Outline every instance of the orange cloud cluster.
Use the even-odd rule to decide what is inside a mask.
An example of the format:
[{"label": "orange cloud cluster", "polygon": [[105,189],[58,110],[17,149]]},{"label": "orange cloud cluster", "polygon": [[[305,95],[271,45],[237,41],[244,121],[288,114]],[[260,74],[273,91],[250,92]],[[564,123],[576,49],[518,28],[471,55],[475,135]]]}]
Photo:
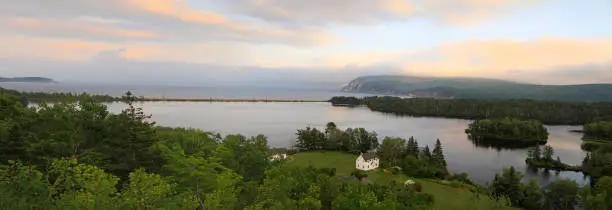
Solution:
[{"label": "orange cloud cluster", "polygon": [[200,10],[191,8],[184,0],[127,0],[126,3],[130,8],[143,10],[147,12],[175,18],[179,19],[183,21],[188,21],[206,23],[210,24],[223,23],[227,21],[223,15],[218,13]]},{"label": "orange cloud cluster", "polygon": [[45,31],[56,31],[78,33],[85,33],[103,36],[117,37],[134,38],[158,38],[161,36],[154,32],[141,30],[125,29],[107,26],[97,26],[76,22],[66,21],[48,20],[28,18],[10,18],[7,23],[17,29],[23,29]]},{"label": "orange cloud cluster", "polygon": [[441,45],[432,51],[438,58],[434,60],[422,61],[417,60],[405,63],[404,68],[407,70],[443,76],[458,76],[477,75],[504,76],[514,70],[529,71],[535,72],[567,67],[612,62],[612,38],[586,39],[558,38],[544,38],[530,41],[504,40],[468,41]]}]

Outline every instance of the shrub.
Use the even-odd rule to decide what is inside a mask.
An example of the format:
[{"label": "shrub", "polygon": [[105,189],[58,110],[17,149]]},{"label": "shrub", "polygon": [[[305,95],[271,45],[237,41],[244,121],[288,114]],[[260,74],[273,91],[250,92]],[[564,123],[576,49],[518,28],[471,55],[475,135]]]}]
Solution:
[{"label": "shrub", "polygon": [[357,169],[353,171],[350,175],[355,177],[359,180],[361,181],[363,178],[367,178],[368,176],[368,175],[359,170],[358,171]]},{"label": "shrub", "polygon": [[473,185],[473,183],[469,178],[468,174],[466,173],[461,173],[459,174],[454,174],[450,176],[448,176],[444,179],[451,181],[457,181],[472,185]]},{"label": "shrub", "polygon": [[422,193],[422,187],[421,183],[417,182],[416,181],[413,185],[413,187],[415,191],[420,193],[421,191]]},{"label": "shrub", "polygon": [[463,183],[459,181],[451,181],[450,184],[451,187],[455,188],[459,188],[463,187]]}]

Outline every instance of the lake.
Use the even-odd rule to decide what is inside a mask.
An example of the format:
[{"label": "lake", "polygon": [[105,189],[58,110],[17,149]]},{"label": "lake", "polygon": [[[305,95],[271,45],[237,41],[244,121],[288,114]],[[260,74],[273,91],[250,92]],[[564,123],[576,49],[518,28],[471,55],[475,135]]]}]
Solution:
[{"label": "lake", "polygon": [[[432,148],[437,138],[441,140],[448,165],[448,169],[453,173],[467,172],[473,181],[479,184],[484,184],[492,179],[496,173],[501,173],[502,169],[512,166],[525,174],[525,179],[537,177],[542,185],[546,184],[559,178],[568,178],[576,181],[581,185],[588,184],[589,180],[580,173],[573,172],[549,173],[539,170],[534,171],[527,169],[524,161],[527,153],[526,149],[501,149],[487,148],[476,146],[469,140],[464,132],[470,122],[466,120],[437,118],[399,116],[371,111],[364,107],[349,108],[332,106],[328,103],[220,103],[198,102],[146,102],[141,104],[145,112],[152,115],[153,119],[159,125],[177,127],[190,127],[223,134],[242,134],[248,136],[263,134],[267,136],[270,147],[288,147],[294,145],[296,138],[295,134],[297,129],[309,126],[323,129],[328,121],[335,122],[341,130],[350,127],[361,127],[377,132],[381,140],[386,136],[407,138],[414,136],[418,141],[420,146],[428,145]],[[568,131],[581,128],[577,126],[547,126],[550,134],[548,144],[555,148],[555,155],[568,164],[581,164],[585,154],[580,147],[582,135]],[[108,108],[113,112],[119,112],[125,106],[120,103],[110,103]]]},{"label": "lake", "polygon": [[[248,136],[263,134],[268,137],[269,145],[273,147],[288,147],[294,145],[296,130],[308,126],[322,128],[330,121],[334,122],[342,129],[349,127],[361,127],[378,132],[380,140],[386,136],[408,138],[413,135],[419,142],[420,146],[428,145],[433,148],[435,141],[439,138],[443,144],[449,170],[454,173],[467,172],[475,183],[483,184],[491,180],[496,173],[501,173],[502,169],[512,166],[525,174],[525,179],[537,177],[542,185],[546,184],[559,178],[568,178],[577,181],[580,185],[588,184],[589,180],[584,178],[582,174],[574,172],[548,173],[541,170],[528,170],[524,162],[527,153],[526,149],[506,149],[500,150],[476,146],[469,140],[464,132],[470,122],[469,120],[399,116],[371,111],[363,107],[350,108],[346,107],[334,107],[327,103],[220,103],[198,102],[147,102],[142,104],[145,112],[152,115],[154,120],[160,125],[176,127],[190,127],[223,134],[242,134]],[[1,87],[23,91],[62,92],[87,92],[91,94],[106,94],[118,97],[127,91],[132,91],[138,96],[156,97],[251,98],[326,100],[334,96],[366,96],[370,94],[344,93],[334,89],[306,89],[231,87],[182,87],[160,86],[128,86],[62,83],[56,84],[26,83],[0,83]],[[586,153],[580,149],[581,135],[568,130],[582,129],[577,126],[547,126],[550,134],[548,144],[555,148],[555,153],[564,163],[580,165]],[[124,106],[119,103],[110,103],[108,108],[113,112],[119,112]]]}]

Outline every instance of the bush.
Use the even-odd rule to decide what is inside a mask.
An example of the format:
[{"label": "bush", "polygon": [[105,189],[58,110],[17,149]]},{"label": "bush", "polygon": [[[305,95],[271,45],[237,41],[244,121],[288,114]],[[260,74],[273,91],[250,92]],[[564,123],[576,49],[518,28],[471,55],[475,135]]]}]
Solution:
[{"label": "bush", "polygon": [[298,150],[294,149],[290,149],[288,150],[287,151],[287,155],[294,155],[298,153]]},{"label": "bush", "polygon": [[469,178],[468,174],[466,173],[461,173],[459,174],[453,174],[449,176],[448,176],[444,179],[451,181],[457,181],[472,185],[473,185],[473,183]]},{"label": "bush", "polygon": [[398,167],[393,167],[390,169],[392,174],[396,175],[397,174],[401,171]]},{"label": "bush", "polygon": [[359,170],[358,171],[357,169],[353,171],[350,175],[355,177],[359,180],[361,181],[363,178],[367,178],[368,176],[368,175]]},{"label": "bush", "polygon": [[454,188],[459,188],[463,187],[463,183],[459,181],[451,181],[449,185]]},{"label": "bush", "polygon": [[416,181],[413,185],[413,187],[415,191],[420,193],[421,191],[422,193],[422,187],[421,183],[417,182]]}]

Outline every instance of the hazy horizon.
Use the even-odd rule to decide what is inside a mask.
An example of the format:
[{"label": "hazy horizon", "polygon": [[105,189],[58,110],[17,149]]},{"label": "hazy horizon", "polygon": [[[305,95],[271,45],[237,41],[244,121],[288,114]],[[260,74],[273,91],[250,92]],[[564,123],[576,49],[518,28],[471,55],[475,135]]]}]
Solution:
[{"label": "hazy horizon", "polygon": [[332,87],[344,84],[359,76],[380,75],[397,75],[488,78],[538,84],[565,84],[612,83],[612,28],[608,25],[612,17],[612,2],[605,0],[580,1],[576,0],[426,0],[337,0],[333,1],[265,0],[230,0],[224,1],[202,0],[66,0],[51,1],[26,0],[0,0],[0,73],[3,77],[41,76],[60,81],[109,84],[168,85],[195,86],[246,85],[292,87],[311,86]]}]

